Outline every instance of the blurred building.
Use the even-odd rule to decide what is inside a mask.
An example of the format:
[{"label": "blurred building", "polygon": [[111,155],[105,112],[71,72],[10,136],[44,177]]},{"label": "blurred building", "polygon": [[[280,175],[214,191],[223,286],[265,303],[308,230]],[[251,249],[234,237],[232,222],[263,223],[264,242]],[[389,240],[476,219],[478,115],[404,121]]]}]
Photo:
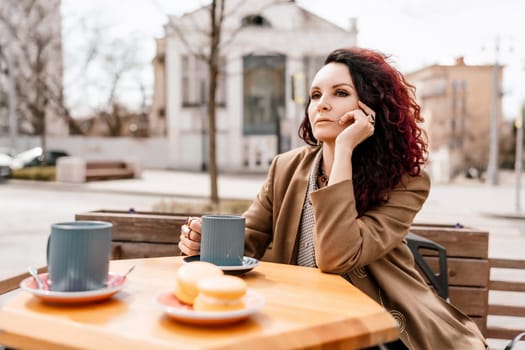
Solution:
[{"label": "blurred building", "polygon": [[[62,54],[60,0],[1,0],[0,5],[0,136],[4,137],[9,134],[10,125],[16,124],[16,132],[26,134],[38,134],[45,128],[47,135],[68,135],[68,124],[58,117],[62,98]],[[9,103],[15,104],[14,113],[16,118],[9,119]],[[41,124],[45,118],[46,125]]]},{"label": "blurred building", "polygon": [[83,133],[83,136],[90,137],[135,137],[144,138],[149,136],[148,117],[147,113],[143,112],[134,112],[122,104],[117,103],[113,103],[109,111],[103,110],[99,111],[88,117],[84,118],[78,118],[77,123]]},{"label": "blurred building", "polygon": [[416,97],[422,109],[421,113],[425,120],[425,128],[428,132],[430,155],[430,169],[432,177],[439,181],[447,181],[456,175],[474,171],[480,173],[487,168],[490,139],[490,129],[494,94],[496,88],[498,93],[497,106],[497,112],[500,126],[502,121],[502,109],[500,89],[502,78],[503,67],[498,65],[497,74],[497,85],[494,81],[495,65],[467,65],[461,57],[456,60],[455,65],[432,65],[405,75],[406,79],[416,87]]},{"label": "blurred building", "polygon": [[[302,144],[297,136],[298,127],[304,115],[304,105],[309,82],[327,54],[335,48],[355,46],[357,41],[357,28],[355,19],[350,19],[348,29],[344,29],[298,6],[294,1],[284,2],[277,5],[271,0],[234,0],[226,2],[226,16],[222,25],[219,86],[217,96],[217,162],[220,170],[237,171],[265,171],[276,154]],[[170,163],[172,167],[191,170],[206,169],[208,160],[208,131],[207,120],[208,66],[200,55],[207,52],[209,40],[210,14],[207,6],[179,17],[171,17],[169,24],[165,26],[165,36],[157,40],[157,54],[153,62],[155,77],[153,105],[149,123],[151,135],[167,135],[169,142]]]}]

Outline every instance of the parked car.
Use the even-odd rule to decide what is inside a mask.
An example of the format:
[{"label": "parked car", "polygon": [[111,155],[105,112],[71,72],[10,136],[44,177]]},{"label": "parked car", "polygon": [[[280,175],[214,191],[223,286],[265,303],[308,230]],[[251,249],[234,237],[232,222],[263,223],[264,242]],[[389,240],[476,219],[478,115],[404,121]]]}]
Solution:
[{"label": "parked car", "polygon": [[0,154],[4,154],[9,156],[12,157],[13,157],[15,153],[14,153],[12,148],[8,147],[0,147]]},{"label": "parked car", "polygon": [[42,150],[40,147],[36,147],[29,150],[19,153],[13,160],[11,165],[11,169],[14,170],[26,167],[36,166],[43,165],[55,166],[58,158],[69,155],[67,152],[59,150],[47,150],[45,160],[42,155]]},{"label": "parked car", "polygon": [[11,174],[11,166],[13,161],[12,157],[6,154],[0,153],[0,178],[5,178],[10,176]]}]

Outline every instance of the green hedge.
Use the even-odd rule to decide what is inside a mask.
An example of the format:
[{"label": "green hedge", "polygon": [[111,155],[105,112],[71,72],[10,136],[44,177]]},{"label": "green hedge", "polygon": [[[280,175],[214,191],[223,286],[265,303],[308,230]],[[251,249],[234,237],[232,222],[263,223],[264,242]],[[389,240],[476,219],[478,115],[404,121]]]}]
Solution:
[{"label": "green hedge", "polygon": [[31,167],[14,170],[9,178],[16,179],[25,180],[48,181],[55,181],[56,168],[53,166],[49,166],[43,167],[38,166],[34,167]]}]

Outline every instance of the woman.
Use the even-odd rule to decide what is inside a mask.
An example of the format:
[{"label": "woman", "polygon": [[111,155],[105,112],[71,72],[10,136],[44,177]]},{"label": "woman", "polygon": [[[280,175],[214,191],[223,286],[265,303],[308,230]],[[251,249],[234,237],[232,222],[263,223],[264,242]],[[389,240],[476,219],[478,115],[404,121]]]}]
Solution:
[{"label": "woman", "polygon": [[[246,213],[246,254],[267,261],[316,267],[325,272],[339,274],[373,298],[391,312],[400,325],[401,341],[388,346],[394,349],[486,349],[486,344],[476,325],[464,314],[434,294],[414,267],[414,259],[406,243],[405,238],[414,218],[426,199],[430,188],[429,176],[422,170],[428,148],[418,123],[422,122],[420,110],[413,97],[413,87],[407,83],[401,73],[391,66],[382,54],[366,49],[352,48],[335,50],[326,58],[325,63],[313,79],[306,111],[299,133],[308,146],[276,156],[269,171],[265,184]],[[183,228],[179,245],[182,252],[189,255],[198,254],[200,246],[200,218],[191,218]]]}]

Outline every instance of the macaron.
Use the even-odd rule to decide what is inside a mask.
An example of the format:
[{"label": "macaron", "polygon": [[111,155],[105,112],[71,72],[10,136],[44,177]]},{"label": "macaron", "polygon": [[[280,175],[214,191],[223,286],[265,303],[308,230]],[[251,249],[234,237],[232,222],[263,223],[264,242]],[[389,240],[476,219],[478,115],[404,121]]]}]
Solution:
[{"label": "macaron", "polygon": [[243,309],[245,305],[243,298],[246,294],[247,286],[244,280],[238,277],[223,275],[203,278],[199,281],[198,286],[199,293],[194,302],[193,307],[195,311],[229,311]]},{"label": "macaron", "polygon": [[198,286],[199,281],[205,278],[212,277],[219,277],[224,275],[223,271],[215,265],[207,262],[195,261],[183,265],[178,269],[175,277],[176,279],[176,285],[173,294],[182,302],[191,305],[193,305],[195,299],[199,293]]}]

